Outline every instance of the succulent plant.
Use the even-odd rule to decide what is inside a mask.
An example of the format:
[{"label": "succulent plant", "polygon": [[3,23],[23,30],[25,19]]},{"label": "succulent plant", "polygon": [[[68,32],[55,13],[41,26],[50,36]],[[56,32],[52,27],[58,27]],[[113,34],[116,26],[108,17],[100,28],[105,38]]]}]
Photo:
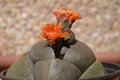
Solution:
[{"label": "succulent plant", "polygon": [[85,44],[75,39],[75,35],[74,34],[71,30],[72,25],[75,21],[76,20],[81,18],[81,15],[78,13],[70,9],[56,9],[58,10],[54,10],[53,13],[56,17],[58,22],[56,23],[58,24],[46,24],[42,29],[41,37],[45,38],[47,40],[42,40],[33,45],[33,46],[30,51],[27,52],[12,65],[8,70],[6,74],[6,77],[14,79],[27,80],[77,80],[84,79],[101,76],[105,75],[106,73],[102,65],[99,60],[96,59],[91,49]]}]

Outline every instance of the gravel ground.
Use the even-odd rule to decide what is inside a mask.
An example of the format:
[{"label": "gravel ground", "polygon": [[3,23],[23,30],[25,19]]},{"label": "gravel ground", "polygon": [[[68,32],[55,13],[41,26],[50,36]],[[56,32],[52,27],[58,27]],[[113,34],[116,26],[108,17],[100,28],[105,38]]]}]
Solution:
[{"label": "gravel ground", "polygon": [[76,35],[76,38],[81,41],[85,42],[93,51],[119,51],[120,49],[120,0],[63,0],[37,0],[0,0],[0,54],[4,55],[11,54],[20,54],[25,52],[29,50],[32,46],[34,44],[42,38],[39,37],[40,31],[40,29],[44,23],[52,23],[56,22],[55,18],[52,13],[53,10],[59,8],[69,8],[77,11],[82,14],[82,19],[75,22],[72,29]]}]

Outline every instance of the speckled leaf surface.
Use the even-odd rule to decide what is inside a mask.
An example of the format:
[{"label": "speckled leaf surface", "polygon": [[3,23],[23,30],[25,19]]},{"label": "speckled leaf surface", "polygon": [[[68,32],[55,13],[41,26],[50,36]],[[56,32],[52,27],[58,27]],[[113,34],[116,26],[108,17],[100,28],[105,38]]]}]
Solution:
[{"label": "speckled leaf surface", "polygon": [[38,62],[36,61],[44,60],[50,58],[55,58],[55,56],[54,52],[52,48],[47,46],[46,43],[48,42],[44,41],[40,41],[38,42],[34,45],[33,46],[31,50],[30,51],[30,56],[33,62]]},{"label": "speckled leaf surface", "polygon": [[35,68],[35,74],[36,80],[78,80],[80,75],[81,75],[81,71],[74,65],[68,62],[58,59],[53,59],[49,60],[51,59],[48,60],[40,61],[36,63]]},{"label": "speckled leaf surface", "polygon": [[50,76],[49,75],[49,71],[51,60],[50,59],[46,59],[48,60],[38,61],[35,66],[34,71],[35,80],[49,80]]},{"label": "speckled leaf surface", "polygon": [[29,56],[29,53],[25,53],[22,57],[17,60],[8,70],[6,74],[6,77],[9,78],[19,80],[34,80],[33,73],[33,64]]},{"label": "speckled leaf surface", "polygon": [[74,64],[75,65],[83,72],[89,67],[87,66],[89,66],[95,61],[95,57],[93,53],[90,48],[83,43],[78,41],[77,42],[77,43],[71,46],[68,50],[63,59]]},{"label": "speckled leaf surface", "polygon": [[102,65],[99,60],[96,60],[85,72],[81,75],[80,79],[84,79],[89,78],[97,77],[105,75],[106,73],[103,66]]}]

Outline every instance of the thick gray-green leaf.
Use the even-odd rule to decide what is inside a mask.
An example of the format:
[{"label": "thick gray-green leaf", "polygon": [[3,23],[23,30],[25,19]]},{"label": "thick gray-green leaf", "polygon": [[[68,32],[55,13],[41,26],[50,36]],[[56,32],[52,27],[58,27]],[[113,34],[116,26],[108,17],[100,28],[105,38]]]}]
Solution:
[{"label": "thick gray-green leaf", "polygon": [[101,63],[97,60],[91,65],[90,66],[81,76],[80,79],[84,79],[89,78],[97,77],[105,75],[105,73],[106,73],[104,68]]},{"label": "thick gray-green leaf", "polygon": [[34,70],[35,75],[35,79],[38,80],[78,80],[81,74],[81,72],[77,67],[70,63],[59,59],[47,59],[49,60],[40,61],[36,63],[35,68],[35,72]]},{"label": "thick gray-green leaf", "polygon": [[6,77],[13,79],[20,80],[34,80],[33,73],[33,63],[30,57],[29,58],[29,53],[26,53],[16,61],[8,70],[6,74]]},{"label": "thick gray-green leaf", "polygon": [[34,71],[35,79],[36,80],[50,80],[49,71],[51,60],[52,59],[46,59],[48,60],[38,61],[35,65]]},{"label": "thick gray-green leaf", "polygon": [[49,47],[45,44],[47,44],[47,41],[43,40],[45,41],[40,41],[38,42],[34,45],[33,46],[30,52],[30,57],[32,58],[33,62],[38,62],[36,61],[44,60],[50,58],[55,58],[54,50],[50,47]]},{"label": "thick gray-green leaf", "polygon": [[71,46],[70,47],[67,51],[67,52],[64,57],[63,59],[72,63],[75,65],[83,72],[87,69],[89,65],[90,65],[95,61],[95,57],[93,53],[90,48],[83,43],[78,41],[77,40],[76,44],[75,44]]}]

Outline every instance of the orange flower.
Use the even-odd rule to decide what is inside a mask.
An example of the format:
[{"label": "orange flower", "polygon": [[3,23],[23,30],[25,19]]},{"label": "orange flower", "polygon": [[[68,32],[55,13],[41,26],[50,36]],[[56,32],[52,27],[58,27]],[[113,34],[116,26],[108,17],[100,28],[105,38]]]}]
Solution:
[{"label": "orange flower", "polygon": [[62,37],[64,38],[67,34],[67,32],[61,32],[61,28],[62,26],[61,25],[47,24],[43,26],[45,27],[42,28],[42,31],[41,36],[46,39],[50,41],[48,42],[51,42],[53,45],[55,42],[55,40],[61,37]]},{"label": "orange flower", "polygon": [[69,9],[64,8],[62,9],[58,9],[53,11],[53,14],[58,18],[63,18],[67,17],[69,21],[70,22],[74,21],[74,20],[82,18],[81,17],[81,15],[79,13]]}]

